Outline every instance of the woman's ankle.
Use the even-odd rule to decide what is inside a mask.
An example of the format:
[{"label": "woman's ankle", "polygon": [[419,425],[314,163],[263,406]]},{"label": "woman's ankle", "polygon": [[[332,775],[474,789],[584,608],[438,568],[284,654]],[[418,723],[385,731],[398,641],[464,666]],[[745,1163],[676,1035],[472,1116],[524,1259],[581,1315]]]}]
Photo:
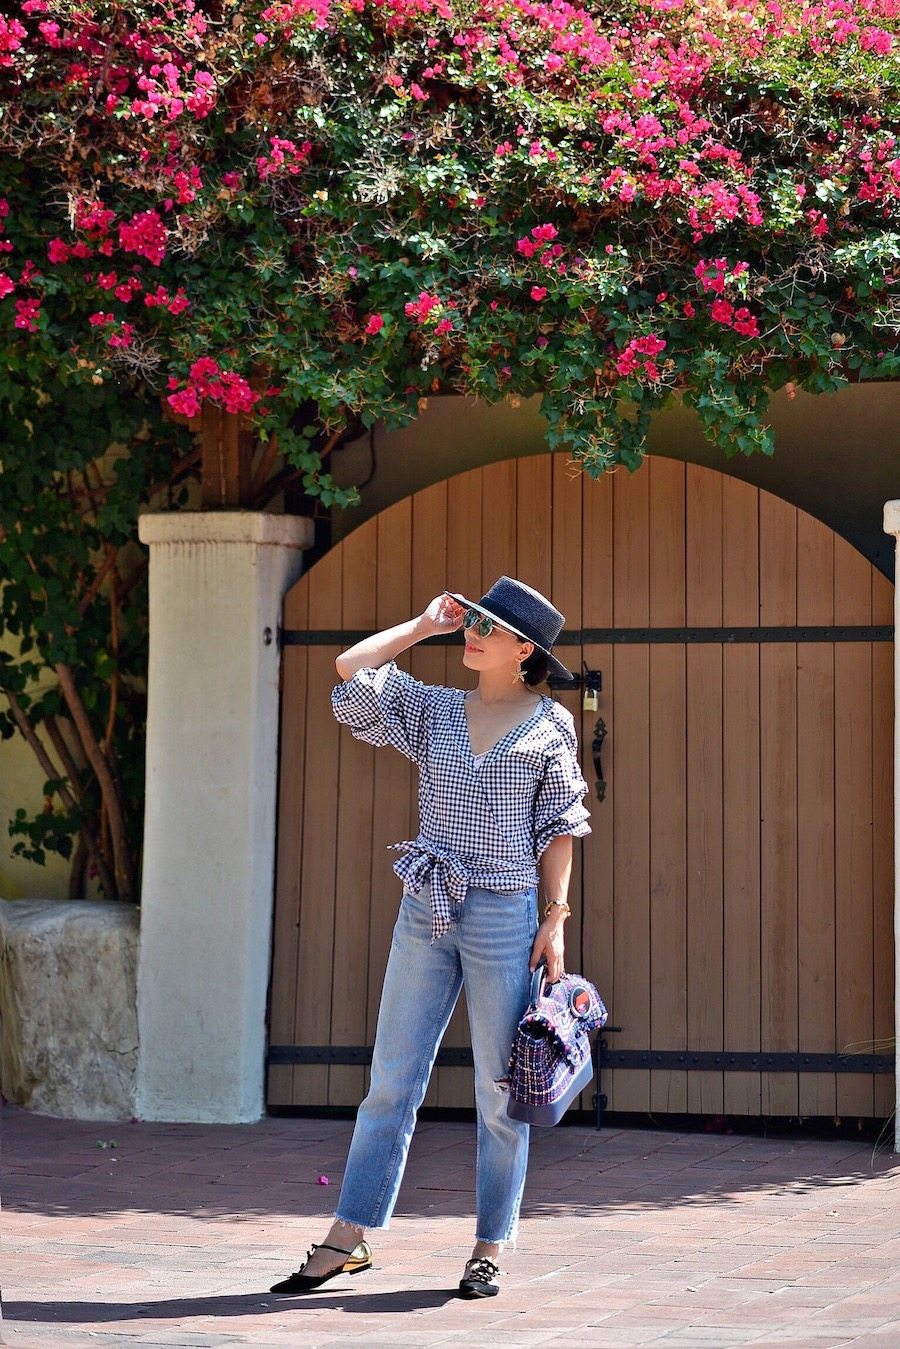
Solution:
[{"label": "woman's ankle", "polygon": [[335,1219],[326,1238],[326,1244],[351,1251],[364,1239],[365,1228],[356,1226],[339,1219]]},{"label": "woman's ankle", "polygon": [[496,1263],[499,1258],[502,1248],[502,1243],[491,1243],[480,1240],[476,1240],[472,1253],[471,1259],[486,1258],[490,1259]]}]

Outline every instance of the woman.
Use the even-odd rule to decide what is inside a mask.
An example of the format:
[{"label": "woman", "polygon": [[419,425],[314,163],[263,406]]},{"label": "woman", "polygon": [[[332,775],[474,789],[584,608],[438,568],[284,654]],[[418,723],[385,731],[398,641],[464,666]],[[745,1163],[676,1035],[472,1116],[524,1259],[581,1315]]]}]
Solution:
[{"label": "woman", "polygon": [[[419,617],[360,641],[335,660],[342,683],[333,692],[334,713],[357,737],[373,745],[392,745],[419,765],[420,832],[416,840],[395,845],[403,854],[394,866],[405,885],[385,976],[373,1055],[370,1090],[358,1113],[333,1225],[323,1243],[312,1247],[302,1268],[271,1291],[307,1292],[340,1273],[359,1273],[373,1264],[364,1231],[389,1226],[416,1119],[438,1048],[462,987],[466,990],[474,1061],[477,1114],[476,1241],[459,1287],[464,1298],[496,1295],[500,1245],[515,1238],[527,1162],[528,1126],[507,1116],[508,1064],[514,1033],[528,1002],[531,972],[544,958],[550,982],[562,975],[573,836],[589,833],[572,716],[534,689],[551,671],[572,677],[550,652],[564,618],[538,591],[502,576],[477,604],[445,591]],[[463,664],[478,675],[477,688],[467,691],[423,684],[397,668],[395,658],[418,641],[462,628],[466,637]],[[544,885],[543,921],[537,922],[538,877]]]}]

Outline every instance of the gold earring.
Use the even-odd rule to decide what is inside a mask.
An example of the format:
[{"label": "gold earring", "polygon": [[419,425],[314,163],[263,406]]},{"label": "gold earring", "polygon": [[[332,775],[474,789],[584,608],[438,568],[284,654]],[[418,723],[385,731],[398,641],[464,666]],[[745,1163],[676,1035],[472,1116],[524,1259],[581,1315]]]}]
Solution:
[{"label": "gold earring", "polygon": [[515,683],[522,681],[524,684],[525,676],[524,672],[520,664],[514,676],[512,682]]}]

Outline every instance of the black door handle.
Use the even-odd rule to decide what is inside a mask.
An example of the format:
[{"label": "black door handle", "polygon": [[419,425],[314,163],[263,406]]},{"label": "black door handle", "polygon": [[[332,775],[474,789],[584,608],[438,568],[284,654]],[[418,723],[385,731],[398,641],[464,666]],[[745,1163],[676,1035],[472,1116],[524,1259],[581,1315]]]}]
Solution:
[{"label": "black door handle", "polygon": [[603,773],[601,755],[603,744],[607,734],[606,725],[601,716],[596,722],[592,744],[593,759],[596,776],[596,790],[598,800],[602,802],[605,798],[606,785]]}]

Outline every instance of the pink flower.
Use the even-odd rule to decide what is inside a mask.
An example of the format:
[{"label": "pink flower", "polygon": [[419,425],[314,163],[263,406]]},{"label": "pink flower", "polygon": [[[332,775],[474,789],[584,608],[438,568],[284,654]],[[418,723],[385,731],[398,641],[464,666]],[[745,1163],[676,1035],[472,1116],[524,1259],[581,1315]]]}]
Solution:
[{"label": "pink flower", "polygon": [[375,335],[384,327],[384,320],[381,314],[370,315],[364,330],[367,335]]},{"label": "pink flower", "polygon": [[536,301],[542,301],[546,296],[548,292],[546,287],[535,285],[530,289],[530,297]]},{"label": "pink flower", "polygon": [[436,326],[435,331],[436,335],[443,335],[449,332],[453,331],[453,324],[451,320],[446,318],[440,320]]},{"label": "pink flower", "polygon": [[118,227],[119,241],[120,247],[126,252],[132,252],[144,257],[157,266],[163,261],[166,251],[167,231],[161,218],[155,210],[135,213],[129,221],[121,222]]},{"label": "pink flower", "polygon": [[734,330],[745,336],[754,337],[759,335],[758,323],[756,318],[747,307],[741,307],[735,311],[733,324]]},{"label": "pink flower", "polygon": [[169,300],[169,293],[166,287],[159,285],[155,291],[146,293],[144,297],[144,303],[146,307],[168,306]]},{"label": "pink flower", "polygon": [[0,273],[0,301],[15,290],[15,284],[7,273]]},{"label": "pink flower", "polygon": [[38,320],[40,316],[40,301],[36,299],[20,300],[15,301],[16,316],[14,320],[14,327],[34,333],[38,330]]},{"label": "pink flower", "polygon": [[423,291],[419,295],[418,300],[409,302],[405,306],[404,311],[407,317],[414,318],[421,324],[426,322],[435,309],[440,309],[442,305],[440,298]]},{"label": "pink flower", "polygon": [[53,238],[48,245],[48,258],[51,263],[55,264],[59,264],[67,262],[70,256],[71,251],[69,246],[62,240],[58,238]]},{"label": "pink flower", "polygon": [[317,1181],[318,1185],[326,1186],[330,1184],[330,1178],[326,1175],[323,1174],[318,1176]]},{"label": "pink flower", "polygon": [[131,342],[134,332],[134,326],[124,321],[118,330],[112,333],[107,340],[107,345],[115,349],[127,347]]},{"label": "pink flower", "polygon": [[169,395],[167,401],[176,413],[191,418],[199,414],[201,405],[196,392],[192,387]]},{"label": "pink flower", "polygon": [[284,172],[296,176],[308,162],[313,145],[308,139],[298,146],[293,140],[270,135],[269,140],[271,151],[270,156],[259,156],[256,161],[258,175],[263,182],[277,172]]},{"label": "pink flower", "polygon": [[734,308],[732,304],[721,298],[717,298],[711,306],[710,315],[714,321],[730,326],[733,318]]}]

